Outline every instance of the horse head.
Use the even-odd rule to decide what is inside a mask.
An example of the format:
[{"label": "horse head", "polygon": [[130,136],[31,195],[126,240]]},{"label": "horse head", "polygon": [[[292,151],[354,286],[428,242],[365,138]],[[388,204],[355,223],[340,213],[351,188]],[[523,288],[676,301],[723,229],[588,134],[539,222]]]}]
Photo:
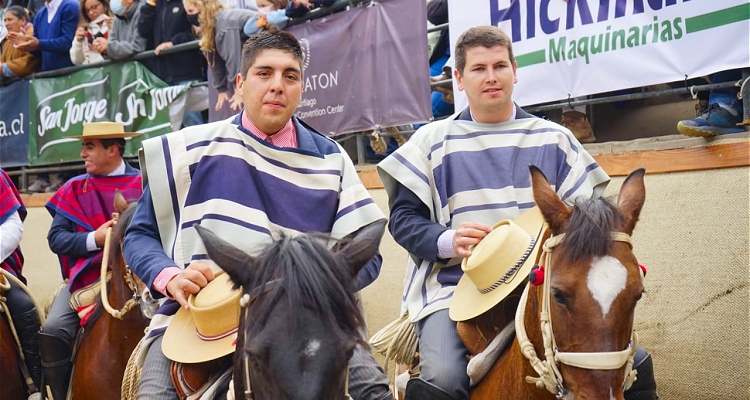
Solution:
[{"label": "horse head", "polygon": [[[571,209],[561,201],[540,170],[532,166],[531,171],[534,198],[548,224],[552,235],[544,244],[541,264],[545,264],[544,283],[529,291],[529,303],[537,303],[543,312],[548,307],[549,321],[545,327],[544,317],[534,316],[540,320],[545,342],[552,342],[544,350],[547,361],[557,373],[558,398],[579,399],[623,399],[623,389],[627,384],[635,348],[633,326],[635,308],[644,291],[642,270],[632,250],[630,239],[645,200],[644,169],[639,169],[631,173],[624,182],[615,203],[602,197],[580,201]],[[534,343],[537,353],[543,349],[540,343]]]},{"label": "horse head", "polygon": [[205,228],[196,226],[211,259],[225,271],[237,286],[242,286],[243,296],[234,367],[235,397],[243,393],[246,399],[275,399],[298,400],[310,398],[340,400],[348,393],[348,362],[356,345],[364,343],[360,332],[364,322],[355,294],[358,271],[376,254],[386,221],[378,221],[367,226],[341,240],[329,251],[325,245],[327,238],[314,235],[286,236],[274,241],[255,258],[229,244]]}]

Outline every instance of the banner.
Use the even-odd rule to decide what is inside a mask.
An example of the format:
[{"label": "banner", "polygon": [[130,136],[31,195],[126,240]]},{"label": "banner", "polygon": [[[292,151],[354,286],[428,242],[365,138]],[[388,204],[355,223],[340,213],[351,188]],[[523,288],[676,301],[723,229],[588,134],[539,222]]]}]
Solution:
[{"label": "banner", "polygon": [[27,81],[20,81],[0,88],[0,168],[28,165],[28,145],[31,128],[29,114],[29,85]]},{"label": "banner", "polygon": [[[471,26],[490,25],[501,27],[512,39],[514,52],[518,65],[518,81],[512,98],[521,105],[536,104],[592,94],[683,80],[707,75],[718,71],[750,66],[750,3],[746,0],[463,0],[449,2],[452,51],[459,35]],[[466,104],[465,97],[456,90],[456,109]]]},{"label": "banner", "polygon": [[[287,28],[301,41],[304,54],[303,96],[295,115],[322,133],[332,136],[339,134],[428,121],[431,117],[426,24],[426,3],[422,1],[404,0],[383,0],[366,7],[358,7]],[[212,87],[210,111],[212,121],[231,113],[226,110],[215,112],[216,93]]]},{"label": "banner", "polygon": [[30,124],[34,129],[29,136],[28,158],[31,165],[41,165],[80,160],[80,140],[68,138],[72,136],[81,135],[83,123],[98,121],[112,121],[124,123],[126,132],[141,132],[141,136],[127,140],[125,156],[136,156],[142,140],[172,131],[169,106],[187,90],[187,86],[168,86],[139,63],[131,62],[98,68],[86,69],[64,77],[33,80],[30,85],[29,103],[35,107],[30,112]]}]

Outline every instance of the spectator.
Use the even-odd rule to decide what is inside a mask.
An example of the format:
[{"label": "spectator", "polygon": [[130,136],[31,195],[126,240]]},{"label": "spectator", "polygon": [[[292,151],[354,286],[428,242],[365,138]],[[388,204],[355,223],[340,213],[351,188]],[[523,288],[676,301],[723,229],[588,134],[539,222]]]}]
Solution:
[{"label": "spectator", "polygon": [[[218,99],[214,109],[219,111],[228,100],[233,111],[239,111],[242,107],[242,94],[236,90],[235,84],[237,75],[240,69],[240,54],[243,42],[243,27],[250,18],[257,15],[256,11],[239,9],[229,10],[218,0],[183,0],[184,5],[188,20],[196,27],[200,27],[200,47],[207,59],[213,76],[213,84],[218,93]],[[230,88],[233,95],[230,100],[229,95]]]},{"label": "spectator", "polygon": [[305,15],[311,10],[320,7],[328,7],[337,1],[335,0],[292,0],[287,4],[286,13],[287,18],[297,18],[301,17]]},{"label": "spectator", "polygon": [[[15,77],[23,77],[37,70],[39,66],[39,60],[30,53],[15,48],[9,40],[4,39],[1,41],[0,64],[0,79],[4,80]],[[7,30],[9,31],[22,33],[29,36],[33,36],[34,32],[33,25],[29,22],[29,18],[26,10],[19,6],[11,6],[5,12],[3,18]]]},{"label": "spectator", "polygon": [[[707,107],[700,115],[693,119],[678,121],[677,130],[684,135],[701,137],[744,132],[745,130],[742,126],[738,126],[743,120],[743,107],[742,100],[736,98],[740,88],[729,87],[731,88],[715,89],[710,91]],[[712,73],[711,82],[722,82],[737,81],[742,78],[740,69]]]},{"label": "spectator", "polygon": [[270,25],[278,29],[286,28],[289,18],[286,14],[286,8],[289,3],[289,0],[259,0],[257,4],[259,8],[259,13],[247,21],[243,30],[246,36],[251,36]]},{"label": "spectator", "polygon": [[[80,15],[79,4],[74,0],[47,0],[34,18],[34,35],[28,35],[24,32],[12,32],[8,34],[8,38],[15,46],[17,50],[31,52],[41,60],[41,71],[48,71],[73,66],[69,51],[77,28]],[[35,182],[28,187],[29,192],[43,192],[48,189],[54,191],[61,186],[70,175],[66,173],[59,174],[57,181],[50,185],[49,173],[39,173]]]},{"label": "spectator", "polygon": [[108,0],[82,0],[80,4],[81,20],[70,49],[70,58],[74,65],[90,64],[103,61],[105,60],[103,54],[92,46],[94,40],[100,38],[107,39],[112,22],[112,14]]},{"label": "spectator", "polygon": [[[195,40],[191,24],[188,20],[182,0],[149,0],[141,7],[141,13],[138,23],[138,33],[147,40],[150,49],[154,49],[157,56],[148,60],[147,65],[154,74],[170,86],[206,81],[206,59],[200,55],[199,50],[190,50],[166,54],[161,53],[175,45],[186,43]],[[200,111],[184,110],[182,121],[184,127],[198,125],[204,123],[203,117]],[[185,96],[199,96],[207,106],[208,91],[206,87],[191,89]]]},{"label": "spectator", "polygon": [[[450,79],[450,67],[447,74],[443,71],[450,56],[449,35],[449,30],[446,29],[441,32],[438,41],[433,49],[429,59],[431,81],[434,82]],[[452,102],[446,101],[446,95],[450,100],[452,97],[452,88],[441,89],[432,91],[431,95],[432,113],[435,118],[449,115],[454,112],[454,106]],[[437,26],[448,23],[449,19],[448,12],[448,0],[431,0],[427,5],[427,18],[430,23]]]},{"label": "spectator", "polygon": [[140,11],[143,4],[141,0],[111,0],[110,7],[115,17],[110,30],[108,38],[98,38],[93,41],[92,46],[98,52],[106,55],[113,60],[120,60],[128,58],[146,49],[146,39],[139,35],[137,29],[137,23],[140,15]]}]

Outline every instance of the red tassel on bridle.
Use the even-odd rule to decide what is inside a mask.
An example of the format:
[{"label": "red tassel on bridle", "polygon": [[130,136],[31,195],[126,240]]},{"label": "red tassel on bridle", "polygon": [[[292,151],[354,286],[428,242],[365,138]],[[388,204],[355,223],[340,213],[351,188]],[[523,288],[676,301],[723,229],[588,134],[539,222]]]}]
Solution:
[{"label": "red tassel on bridle", "polygon": [[643,264],[639,264],[639,268],[640,268],[643,274],[643,276],[644,278],[647,274],[647,269]]},{"label": "red tassel on bridle", "polygon": [[544,282],[545,268],[544,266],[534,265],[529,275],[529,281],[532,285],[537,286],[541,285]]}]

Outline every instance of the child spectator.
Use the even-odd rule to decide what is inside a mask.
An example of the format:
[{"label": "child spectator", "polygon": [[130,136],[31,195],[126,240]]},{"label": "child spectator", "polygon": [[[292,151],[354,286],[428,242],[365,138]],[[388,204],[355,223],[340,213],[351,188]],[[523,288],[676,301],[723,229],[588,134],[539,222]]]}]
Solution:
[{"label": "child spectator", "polygon": [[[233,111],[239,111],[242,107],[242,94],[235,89],[237,75],[240,69],[240,55],[244,38],[242,34],[243,28],[251,17],[258,16],[256,12],[251,10],[237,9],[229,10],[218,0],[183,0],[184,5],[188,20],[196,27],[200,27],[200,47],[207,59],[213,76],[213,84],[218,93],[218,98],[215,108],[218,112],[228,100]],[[230,100],[228,92],[231,87],[234,93]]]},{"label": "child spectator", "polygon": [[[30,53],[15,48],[9,40],[3,39],[1,42],[2,49],[0,53],[0,79],[4,80],[15,77],[22,77],[36,71],[39,66],[39,60]],[[29,22],[29,16],[25,9],[19,6],[11,6],[5,12],[3,18],[6,29],[11,32],[19,32],[32,37],[34,33],[33,25]]]},{"label": "child spectator", "polygon": [[139,0],[112,0],[110,3],[110,8],[115,17],[112,23],[108,38],[99,37],[93,40],[92,47],[94,50],[102,54],[106,54],[111,60],[120,60],[128,58],[139,52],[144,51],[146,47],[146,39],[140,36],[137,31],[137,22],[140,15],[140,10],[143,3]]},{"label": "child spectator", "polygon": [[80,24],[77,29],[70,51],[71,62],[76,65],[89,64],[104,61],[104,56],[92,46],[94,40],[100,38],[108,39],[109,29],[112,23],[112,14],[108,0],[83,0],[80,4],[81,17]]},{"label": "child spectator", "polygon": [[[710,91],[707,108],[700,115],[693,119],[678,121],[677,130],[684,135],[701,137],[744,132],[744,127],[738,126],[743,120],[743,113],[742,100],[736,98],[740,88],[729,87],[731,88],[715,89]],[[721,82],[738,81],[743,77],[740,69],[717,72],[710,77],[713,82]]]},{"label": "child spectator", "polygon": [[270,25],[278,29],[286,28],[289,18],[286,14],[286,8],[289,3],[289,0],[258,0],[257,4],[259,8],[259,13],[247,21],[243,30],[245,35],[249,37]]}]

